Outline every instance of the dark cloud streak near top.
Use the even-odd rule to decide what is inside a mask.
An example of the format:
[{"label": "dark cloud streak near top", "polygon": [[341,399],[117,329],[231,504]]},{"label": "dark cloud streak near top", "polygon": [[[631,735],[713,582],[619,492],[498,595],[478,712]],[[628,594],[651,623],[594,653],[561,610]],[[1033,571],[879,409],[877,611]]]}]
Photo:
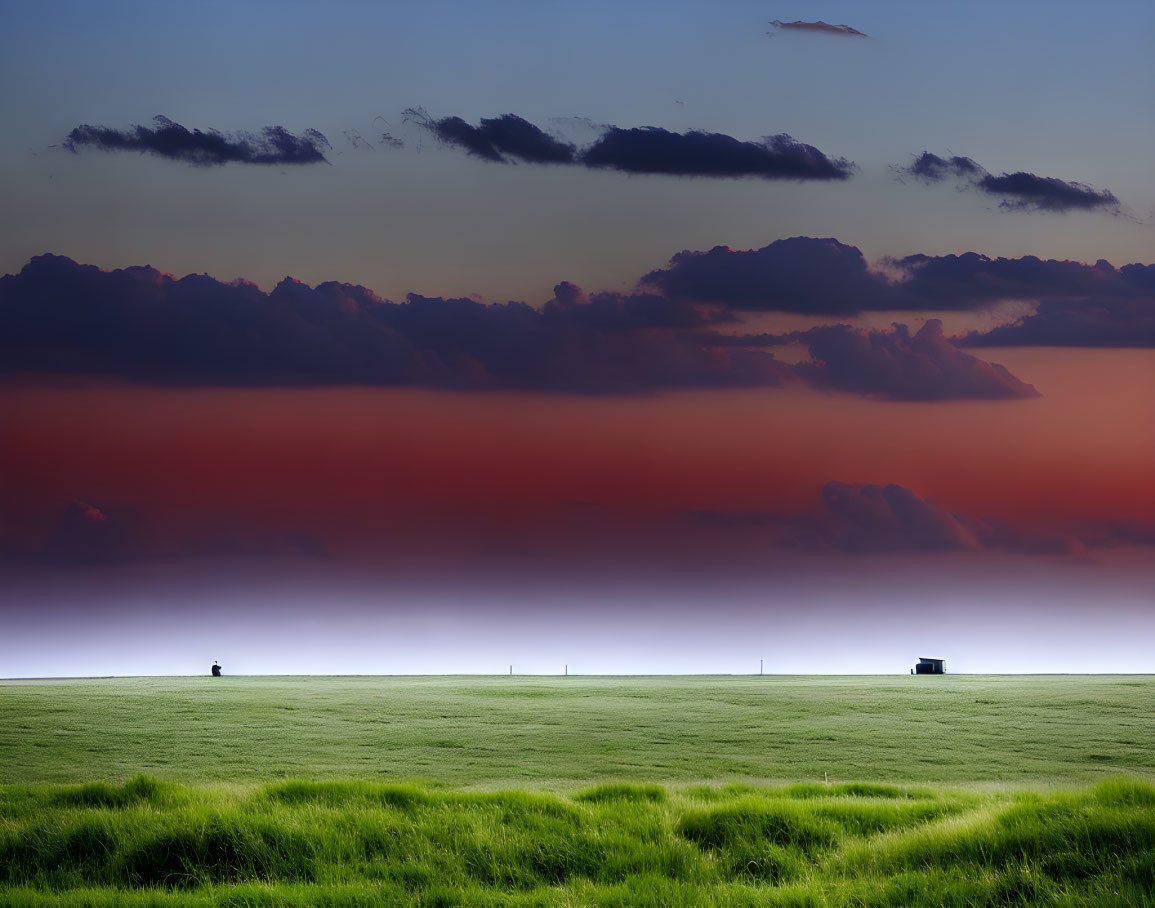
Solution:
[{"label": "dark cloud streak near top", "polygon": [[163,116],[156,116],[153,127],[137,125],[124,130],[101,126],[81,125],[70,131],[64,146],[74,153],[87,147],[107,151],[136,151],[201,166],[210,166],[234,163],[277,165],[325,163],[324,148],[331,147],[326,137],[315,129],[308,129],[300,136],[295,136],[280,126],[264,127],[258,135],[243,133],[227,136],[217,131],[191,130]]},{"label": "dark cloud streak near top", "polygon": [[434,118],[422,109],[409,109],[405,116],[431,132],[439,141],[461,148],[474,157],[497,163],[516,160],[541,164],[568,164],[635,174],[728,178],[751,177],[792,180],[843,180],[850,176],[855,166],[845,159],[829,157],[820,150],[784,134],[770,136],[758,141],[742,141],[725,134],[694,131],[679,133],[656,127],[621,128],[616,126],[603,127],[600,137],[584,150],[549,135],[535,125],[512,114],[482,120],[474,127],[459,117]]},{"label": "dark cloud streak near top", "polygon": [[829,157],[818,149],[784,134],[767,137],[760,142],[741,141],[724,134],[700,132],[677,133],[654,127],[626,129],[611,127],[596,143],[582,153],[581,160],[588,167],[607,168],[635,174],[662,174],[679,176],[740,177],[797,180],[845,180],[851,175],[853,164],[847,160]]}]

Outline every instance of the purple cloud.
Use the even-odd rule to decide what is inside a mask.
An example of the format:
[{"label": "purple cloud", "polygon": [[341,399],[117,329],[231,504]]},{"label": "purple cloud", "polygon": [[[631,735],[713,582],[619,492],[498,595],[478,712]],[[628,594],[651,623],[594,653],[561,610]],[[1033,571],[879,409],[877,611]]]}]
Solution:
[{"label": "purple cloud", "polygon": [[864,33],[845,24],[832,24],[819,20],[811,22],[799,20],[788,22],[775,19],[769,23],[781,30],[814,32],[818,33],[854,37],[870,37]]},{"label": "purple cloud", "polygon": [[313,128],[296,137],[281,126],[264,127],[259,134],[241,133],[228,136],[215,130],[191,130],[163,116],[156,116],[153,127],[135,126],[125,129],[115,129],[102,126],[80,125],[70,132],[64,146],[74,153],[90,148],[106,151],[136,151],[201,166],[210,166],[237,163],[275,165],[323,163],[327,160],[322,149],[331,147],[325,136]]},{"label": "purple cloud", "polygon": [[733,310],[780,311],[819,315],[851,315],[862,311],[972,309],[1002,300],[1091,299],[1106,303],[1114,301],[1150,301],[1155,299],[1155,265],[1132,264],[1117,268],[1102,259],[1094,264],[1027,257],[993,258],[973,252],[941,256],[913,255],[882,260],[882,270],[872,270],[859,249],[832,238],[792,237],[752,250],[737,250],[721,245],[705,252],[685,250],[672,257],[668,266],[641,277],[640,286],[656,289],[672,299],[714,303]]},{"label": "purple cloud", "polygon": [[363,287],[327,281],[314,288],[287,278],[268,294],[248,282],[223,283],[203,274],[177,279],[145,266],[105,272],[58,256],[37,256],[18,274],[0,278],[0,370],[109,375],[144,382],[223,385],[342,384],[401,385],[481,389],[518,388],[593,393],[619,393],[665,387],[776,386],[795,379],[789,368],[764,351],[721,351],[703,344],[696,332],[711,322],[690,305],[651,294],[584,294],[570,283],[559,284],[555,298],[539,309],[520,302],[498,304],[410,295],[403,304],[383,300]]},{"label": "purple cloud", "polygon": [[852,174],[853,164],[845,159],[831,158],[815,147],[798,141],[786,134],[770,136],[758,142],[742,141],[724,134],[695,131],[678,133],[655,127],[624,128],[610,127],[599,140],[581,154],[581,160],[587,167],[612,169],[633,174],[658,174],[701,177],[757,177],[767,179],[808,180],[844,180]]},{"label": "purple cloud", "polygon": [[1063,346],[1086,347],[1155,347],[1155,298],[1137,300],[1054,300],[1041,302],[1035,312],[1010,324],[999,326],[983,332],[973,331],[956,342],[963,346]]},{"label": "purple cloud", "polygon": [[817,148],[783,134],[766,137],[759,141],[743,141],[725,134],[694,131],[679,133],[656,127],[625,128],[610,126],[602,128],[600,137],[584,149],[551,136],[533,124],[513,114],[483,120],[475,127],[459,117],[434,118],[421,108],[411,108],[405,116],[433,134],[438,140],[465,150],[468,154],[492,162],[522,161],[541,164],[568,164],[635,174],[728,178],[748,177],[793,180],[841,180],[850,177],[855,165],[844,159],[830,157]]},{"label": "purple cloud", "polygon": [[1083,183],[1065,181],[1052,177],[1045,177],[1022,171],[994,176],[971,158],[959,156],[945,158],[925,151],[908,166],[893,168],[897,173],[917,179],[925,183],[939,183],[951,178],[962,180],[961,188],[974,190],[1001,197],[1000,207],[1009,210],[1051,212],[1063,212],[1075,210],[1118,209],[1120,204],[1118,198],[1108,190],[1097,190]]},{"label": "purple cloud", "polygon": [[808,345],[811,360],[794,366],[799,375],[812,385],[897,400],[938,400],[968,398],[1008,399],[1038,397],[1039,393],[1033,386],[1021,381],[1001,365],[984,361],[961,351],[943,335],[941,321],[931,318],[912,336],[905,325],[895,325],[891,331],[862,331],[843,325],[818,327],[784,337]]},{"label": "purple cloud", "polygon": [[482,119],[477,127],[455,116],[435,120],[422,110],[411,109],[406,112],[406,118],[416,121],[444,143],[462,148],[471,155],[493,162],[507,162],[510,158],[536,164],[573,164],[576,159],[576,146],[555,138],[521,117],[511,114],[489,119]]},{"label": "purple cloud", "polygon": [[[736,533],[769,545],[792,548],[833,549],[864,555],[924,551],[1002,550],[1035,555],[1069,556],[1085,554],[1086,546],[1075,533],[1062,530],[1021,530],[1001,523],[949,511],[932,498],[923,498],[901,485],[856,484],[832,481],[824,485],[817,507],[806,515],[794,516],[766,513],[693,512],[684,516],[691,524],[712,533]],[[1146,538],[1134,532],[1119,541],[1132,542],[1134,537],[1142,539],[1141,544],[1150,544],[1151,528],[1143,528]]]}]

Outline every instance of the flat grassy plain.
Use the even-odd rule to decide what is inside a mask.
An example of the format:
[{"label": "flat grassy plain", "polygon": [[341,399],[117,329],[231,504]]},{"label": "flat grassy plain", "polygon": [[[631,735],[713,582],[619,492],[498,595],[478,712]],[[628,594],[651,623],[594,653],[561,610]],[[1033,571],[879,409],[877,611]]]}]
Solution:
[{"label": "flat grassy plain", "polygon": [[0,682],[0,905],[839,905],[1155,905],[1155,678],[1144,676],[950,676],[938,677],[718,677],[154,678]]}]

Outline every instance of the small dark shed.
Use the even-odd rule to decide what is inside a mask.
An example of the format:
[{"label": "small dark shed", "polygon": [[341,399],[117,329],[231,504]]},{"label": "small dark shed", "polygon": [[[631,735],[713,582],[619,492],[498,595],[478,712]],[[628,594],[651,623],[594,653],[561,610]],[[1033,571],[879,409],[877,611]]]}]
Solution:
[{"label": "small dark shed", "polygon": [[918,664],[914,666],[913,674],[945,674],[945,660],[939,659],[920,657]]}]

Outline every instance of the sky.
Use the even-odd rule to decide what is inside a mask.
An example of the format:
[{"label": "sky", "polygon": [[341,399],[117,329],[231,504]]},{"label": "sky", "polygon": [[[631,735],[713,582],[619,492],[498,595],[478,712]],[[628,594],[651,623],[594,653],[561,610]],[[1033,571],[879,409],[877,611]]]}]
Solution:
[{"label": "sky", "polygon": [[926,5],[860,2],[603,4],[459,3],[7,3],[0,52],[0,477],[0,677],[201,674],[217,658],[229,673],[752,673],[904,673],[923,655],[960,672],[1155,672],[1155,247],[1154,9],[1122,1],[1107,13],[1074,3]]}]

